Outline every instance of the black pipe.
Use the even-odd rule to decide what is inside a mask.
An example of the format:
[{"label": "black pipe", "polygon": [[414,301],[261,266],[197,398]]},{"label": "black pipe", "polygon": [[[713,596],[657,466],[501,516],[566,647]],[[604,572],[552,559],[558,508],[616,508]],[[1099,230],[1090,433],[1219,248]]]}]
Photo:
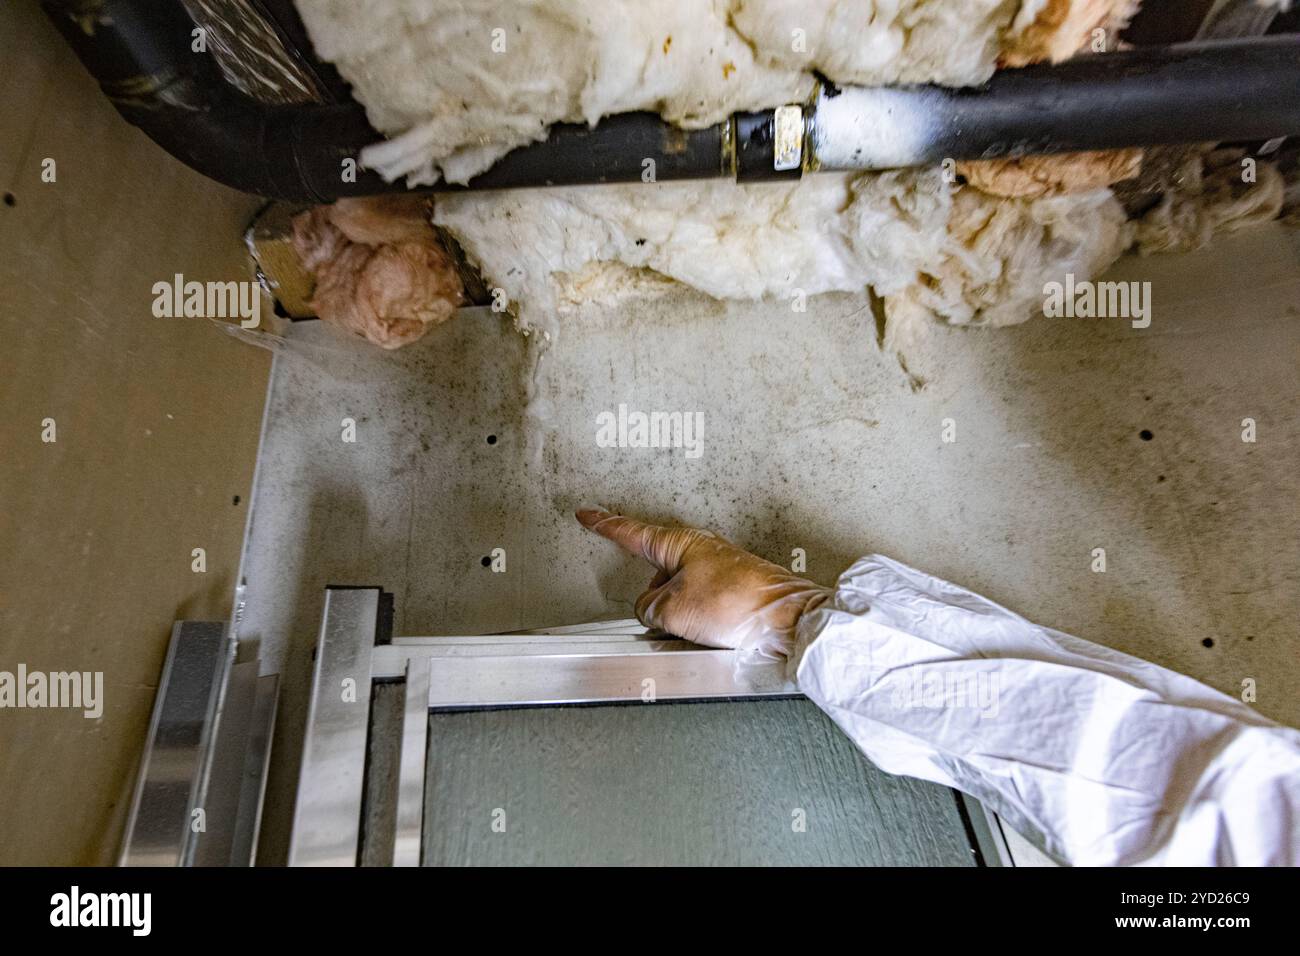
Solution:
[{"label": "black pipe", "polygon": [[[1300,132],[1300,37],[1276,37],[1224,44],[1146,49],[1083,57],[1058,65],[1001,71],[984,87],[962,90],[927,87],[846,93],[903,97],[924,107],[919,115],[935,133],[924,150],[896,165],[1161,143],[1263,138]],[[191,168],[236,189],[272,198],[308,202],[407,190],[363,169],[344,175],[363,147],[381,139],[358,104],[266,106],[227,85],[209,56],[191,51],[192,19],[175,0],[43,0],[43,7],[122,115]],[[463,188],[443,183],[424,191],[703,178],[734,175],[744,146],[744,178],[762,173],[748,160],[768,155],[771,110],[740,116],[745,142],[737,143],[734,121],[686,132],[647,112],[606,117],[594,128],[581,124],[552,125],[546,141],[514,150]],[[814,117],[812,142],[804,149],[804,166],[817,167],[813,146],[824,130]]]},{"label": "black pipe", "polygon": [[729,130],[725,123],[698,130],[685,130],[665,122],[655,114],[638,112],[613,115],[603,118],[595,128],[582,124],[553,124],[545,141],[513,150],[463,187],[440,183],[437,190],[512,188],[526,186],[562,185],[717,178],[732,173],[727,161]]},{"label": "black pipe", "polygon": [[[325,203],[341,197],[407,191],[403,182],[390,183],[354,163],[361,149],[384,138],[370,126],[359,104],[276,106],[262,104],[226,84],[209,58],[190,49],[194,23],[179,3],[150,0],[44,0],[43,8],[125,119],[190,167],[232,188],[276,199]],[[722,166],[729,131],[725,123],[697,131],[682,130],[651,114],[632,113],[609,117],[593,128],[583,124],[556,124],[545,143],[512,151],[468,186],[477,189],[611,182],[715,178],[730,172]],[[466,188],[440,182],[437,191]]]},{"label": "black pipe", "polygon": [[[42,7],[123,117],[178,159],[212,179],[239,190],[269,197],[318,201],[301,183],[292,149],[284,148],[286,134],[292,135],[295,108],[263,106],[229,86],[210,57],[192,49],[195,24],[180,3],[139,0],[44,0]],[[355,113],[355,106],[310,109],[314,117],[331,118],[337,113]]]},{"label": "black pipe", "polygon": [[732,125],[735,154],[734,171],[738,182],[752,182],[801,178],[802,166],[778,171],[775,167],[776,161],[776,136],[774,110],[738,113],[732,118]]},{"label": "black pipe", "polygon": [[930,87],[883,91],[895,99],[895,109],[908,110],[929,130],[923,146],[907,164],[925,164],[946,159],[973,159],[1110,149],[1173,143],[1249,140],[1300,134],[1300,36],[1279,36],[1142,49],[1078,57],[1054,66],[1044,65],[998,72],[985,87],[966,89]]}]

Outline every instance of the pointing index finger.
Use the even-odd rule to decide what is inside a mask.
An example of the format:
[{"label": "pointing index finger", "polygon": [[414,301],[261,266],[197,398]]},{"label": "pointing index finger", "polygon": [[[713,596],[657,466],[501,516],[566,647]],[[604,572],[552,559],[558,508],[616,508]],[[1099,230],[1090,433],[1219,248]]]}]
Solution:
[{"label": "pointing index finger", "polygon": [[646,545],[650,537],[647,532],[651,526],[637,520],[596,509],[583,509],[576,512],[576,517],[583,526],[612,541],[633,555],[654,562]]},{"label": "pointing index finger", "polygon": [[669,574],[676,574],[683,549],[669,546],[674,530],[645,523],[635,519],[595,509],[581,509],[575,515],[583,526],[614,542],[631,554],[642,558]]}]

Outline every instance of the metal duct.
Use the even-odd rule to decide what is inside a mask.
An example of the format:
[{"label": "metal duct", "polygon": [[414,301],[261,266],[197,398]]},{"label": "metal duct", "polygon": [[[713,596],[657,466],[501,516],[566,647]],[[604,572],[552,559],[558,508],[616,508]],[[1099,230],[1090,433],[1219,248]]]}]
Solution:
[{"label": "metal duct", "polygon": [[[442,184],[420,192],[640,181],[652,159],[656,181],[734,176],[741,180],[787,178],[818,169],[878,169],[938,162],[1183,142],[1258,139],[1300,133],[1300,36],[1280,36],[1249,40],[1145,48],[999,72],[983,87],[955,90],[933,86],[881,89],[824,87],[809,107],[759,111],[700,130],[682,130],[647,112],[606,117],[598,125],[556,124],[545,141],[516,149],[464,187]],[[179,0],[44,0],[43,7],[124,117],[188,166],[232,188],[276,199],[310,202],[407,190],[359,168],[353,182],[341,174],[363,147],[380,139],[358,103],[277,105],[260,102],[228,84],[212,58],[191,52],[194,21]]]}]

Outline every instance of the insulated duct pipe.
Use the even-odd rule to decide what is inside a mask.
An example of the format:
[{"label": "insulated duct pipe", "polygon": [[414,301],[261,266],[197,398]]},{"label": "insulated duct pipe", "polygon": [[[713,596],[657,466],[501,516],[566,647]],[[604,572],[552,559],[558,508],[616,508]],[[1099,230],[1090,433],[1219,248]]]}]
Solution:
[{"label": "insulated duct pipe", "polygon": [[[514,150],[464,187],[440,184],[429,191],[641,181],[653,159],[655,181],[731,177],[741,181],[793,178],[818,169],[884,169],[937,163],[945,159],[977,159],[1172,143],[1261,139],[1300,133],[1300,35],[1145,48],[999,72],[982,87],[955,90],[933,86],[877,89],[820,87],[813,102],[744,114],[702,130],[682,130],[647,112],[606,117],[598,125],[556,124],[545,141]],[[229,87],[209,57],[190,50],[195,23],[178,0],[44,0],[43,7],[124,117],[192,168],[235,189],[277,199],[317,202],[407,189],[362,169],[351,182],[341,174],[346,161],[380,138],[357,103],[268,106]]]},{"label": "insulated duct pipe", "polygon": [[810,139],[813,163],[821,169],[881,169],[937,163],[945,159],[980,159],[1190,142],[1256,140],[1300,133],[1300,35],[1281,36],[1140,48],[1108,54],[1079,56],[1063,63],[999,71],[984,87],[960,89],[934,87],[823,89],[816,100]]}]

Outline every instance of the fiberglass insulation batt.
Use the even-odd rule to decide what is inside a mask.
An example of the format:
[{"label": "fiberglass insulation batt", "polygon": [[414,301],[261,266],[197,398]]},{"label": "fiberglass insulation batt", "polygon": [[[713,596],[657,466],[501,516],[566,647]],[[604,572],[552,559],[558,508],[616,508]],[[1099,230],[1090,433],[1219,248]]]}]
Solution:
[{"label": "fiberglass insulation batt", "polygon": [[[652,110],[680,126],[711,125],[736,112],[807,100],[819,72],[839,84],[939,83],[957,86],[982,82],[1000,65],[1064,58],[1125,21],[1136,0],[466,0],[454,4],[435,0],[296,0],[318,54],[336,64],[386,140],[364,150],[361,161],[391,179],[405,176],[410,184],[468,180],[514,147],[544,138],[551,123],[587,121],[629,110]],[[1141,157],[1131,151],[961,166],[974,185],[961,185],[936,170],[811,175],[792,183],[740,186],[727,181],[573,187],[440,196],[433,219],[455,235],[491,285],[504,291],[523,326],[554,332],[554,316],[577,301],[617,299],[680,282],[719,298],[788,297],[871,288],[883,298],[893,340],[900,326],[936,316],[955,323],[1000,325],[1023,321],[1039,310],[1045,283],[1072,271],[1081,280],[1106,268],[1132,240],[1132,228],[1107,184],[1137,173]]]},{"label": "fiberglass insulation batt", "polygon": [[[1002,34],[1022,36],[1042,8],[1106,8],[1112,0],[1036,0],[1007,0],[461,0],[455,3],[438,0],[297,0],[318,55],[335,63],[388,143],[368,151],[363,160],[390,178],[405,174],[412,185],[434,181],[440,173],[461,183],[514,147],[545,138],[547,126],[562,121],[595,123],[602,115],[648,109],[679,125],[703,128],[735,113],[807,100],[814,86],[814,69],[840,84],[875,85],[931,81],[956,86],[983,82],[994,70]],[[1083,43],[1086,32],[1070,43],[1072,50]]]}]

